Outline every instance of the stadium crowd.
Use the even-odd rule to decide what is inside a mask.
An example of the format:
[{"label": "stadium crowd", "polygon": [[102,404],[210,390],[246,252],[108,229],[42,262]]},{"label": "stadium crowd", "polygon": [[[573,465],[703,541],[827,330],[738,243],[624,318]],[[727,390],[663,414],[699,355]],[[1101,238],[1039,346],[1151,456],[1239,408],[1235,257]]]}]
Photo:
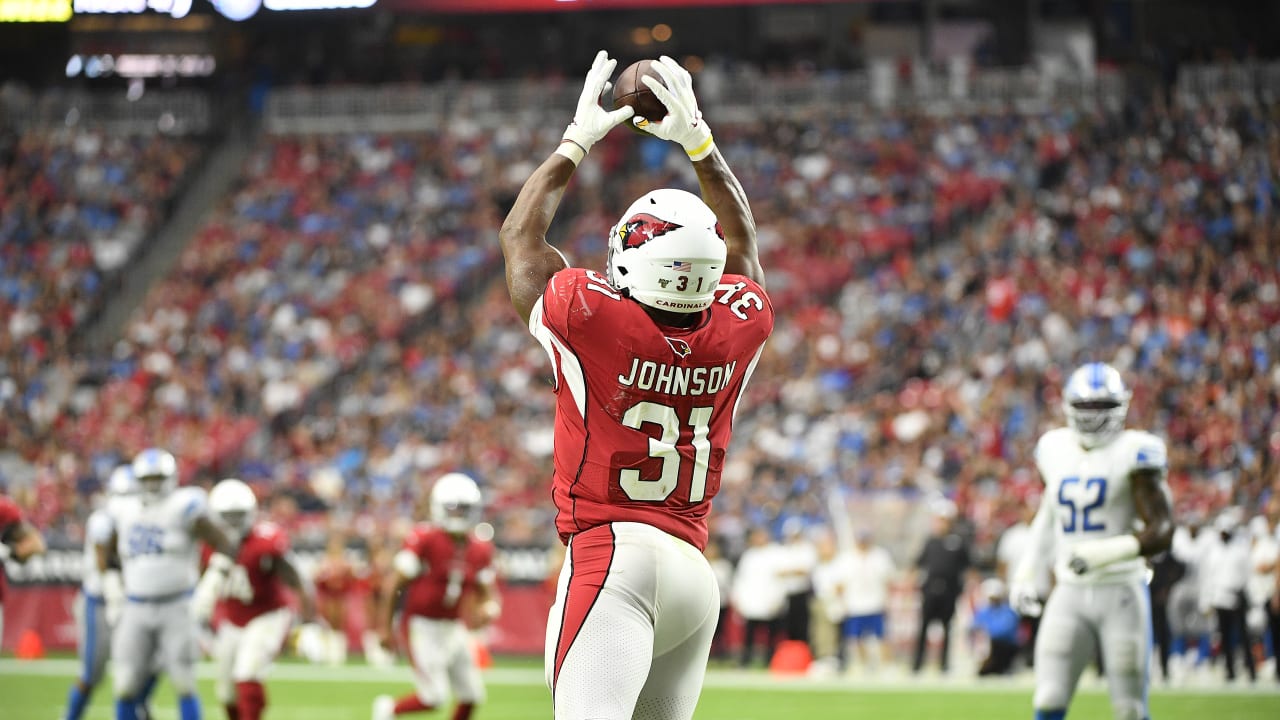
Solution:
[{"label": "stadium crowd", "polygon": [[[1128,421],[1167,437],[1178,518],[1199,525],[1230,505],[1280,521],[1277,493],[1280,264],[1274,169],[1280,165],[1275,108],[1235,102],[1191,109],[1162,104],[1118,112],[1058,109],[1043,115],[850,115],[717,124],[717,140],[751,196],[778,326],[755,375],[713,517],[712,533],[729,559],[743,554],[750,529],[846,524],[876,535],[902,567],[913,563],[924,523],[902,522],[948,499],[981,564],[993,567],[996,540],[1039,496],[1030,447],[1055,422],[1063,374],[1080,361],[1101,358],[1121,368],[1135,393]],[[496,234],[502,211],[559,130],[525,122],[483,131],[460,115],[429,134],[266,138],[171,274],[157,282],[108,357],[71,357],[65,340],[84,313],[104,266],[80,227],[117,239],[150,229],[193,151],[161,139],[141,149],[102,138],[75,166],[51,140],[20,141],[16,158],[44,157],[41,178],[120,173],[123,197],[8,204],[3,221],[7,380],[2,434],[25,460],[3,485],[51,535],[72,539],[110,467],[158,437],[177,455],[189,483],[235,475],[257,487],[274,514],[318,545],[330,530],[376,542],[403,529],[436,471],[461,468],[481,480],[500,545],[553,544],[548,485],[552,397],[533,386],[546,381],[545,359],[510,311],[499,280]],[[576,261],[603,267],[607,230],[630,199],[655,185],[694,186],[685,164],[658,141],[615,133],[584,165],[552,240]],[[45,256],[20,241],[37,226],[66,241]],[[30,160],[14,160],[5,182],[35,192]],[[119,156],[164,158],[137,178]],[[11,329],[40,328],[38,344]],[[37,217],[18,217],[14,207],[40,207]]]}]

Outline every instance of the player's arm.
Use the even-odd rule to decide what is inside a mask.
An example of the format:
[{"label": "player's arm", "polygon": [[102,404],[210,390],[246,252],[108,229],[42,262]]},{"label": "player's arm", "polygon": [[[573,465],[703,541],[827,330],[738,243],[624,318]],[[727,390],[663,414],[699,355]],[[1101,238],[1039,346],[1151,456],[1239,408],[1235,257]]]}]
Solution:
[{"label": "player's arm", "polygon": [[392,635],[392,624],[394,612],[401,593],[408,584],[423,572],[422,560],[414,550],[407,546],[396,552],[392,562],[392,570],[383,582],[383,591],[380,598],[380,605],[376,617],[376,627],[383,644],[389,646]]},{"label": "player's arm", "polygon": [[104,606],[104,611],[108,624],[114,625],[120,616],[125,599],[125,594],[120,567],[121,563],[118,551],[118,534],[116,528],[112,527],[104,534],[104,538],[95,543],[95,560],[101,577]]},{"label": "player's arm", "polygon": [[317,613],[316,592],[313,582],[300,568],[293,553],[287,552],[280,555],[274,565],[274,573],[282,582],[296,593],[299,599],[301,620],[306,623],[314,622]]},{"label": "player's arm", "polygon": [[193,536],[209,545],[214,550],[192,594],[191,613],[196,621],[203,624],[211,620],[217,600],[221,595],[228,574],[234,564],[236,548],[227,536],[212,520],[207,514],[201,513],[192,520],[192,532]]},{"label": "player's arm", "polygon": [[1029,527],[1026,542],[1010,579],[1009,596],[1010,603],[1021,615],[1036,616],[1040,615],[1042,599],[1035,584],[1036,577],[1041,573],[1045,563],[1050,562],[1048,557],[1053,539],[1054,505],[1047,491],[1042,494],[1040,505]]},{"label": "player's arm", "polygon": [[1130,476],[1130,482],[1136,515],[1145,523],[1143,529],[1136,534],[1140,556],[1150,557],[1171,548],[1174,529],[1173,514],[1168,495],[1164,490],[1164,471],[1152,468],[1136,469]]},{"label": "player's arm", "polygon": [[573,120],[566,130],[558,149],[535,170],[522,187],[499,232],[499,239],[505,259],[507,284],[511,301],[522,319],[527,323],[531,311],[553,274],[569,266],[564,256],[546,241],[546,236],[565,190],[577,166],[593,145],[601,139],[615,126],[632,115],[634,110],[628,106],[607,113],[599,104],[599,97],[608,84],[616,62],[603,50],[598,53],[586,78]]},{"label": "player's arm", "polygon": [[46,545],[43,536],[35,526],[24,520],[19,520],[9,525],[0,541],[0,562],[9,557],[21,564],[33,556],[46,552]]},{"label": "player's arm", "polygon": [[500,596],[497,590],[497,570],[492,565],[488,565],[477,573],[477,606],[479,615],[478,620],[483,625],[487,625],[497,620],[501,613],[501,603]]},{"label": "player's arm", "polygon": [[661,78],[661,82],[647,75],[640,79],[668,109],[668,115],[658,123],[641,117],[632,121],[636,126],[658,137],[680,144],[692,162],[697,175],[703,200],[715,213],[727,245],[726,273],[743,275],[764,286],[764,273],[759,261],[755,225],[745,192],[715,144],[711,131],[699,109],[690,74],[672,58],[664,55],[649,67]]}]

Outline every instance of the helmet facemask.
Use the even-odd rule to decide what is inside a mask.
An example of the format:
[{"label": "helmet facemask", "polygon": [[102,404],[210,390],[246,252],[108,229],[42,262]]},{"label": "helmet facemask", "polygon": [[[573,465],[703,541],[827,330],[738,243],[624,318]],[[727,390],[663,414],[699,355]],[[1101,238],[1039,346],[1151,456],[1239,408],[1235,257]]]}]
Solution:
[{"label": "helmet facemask", "polygon": [[1091,363],[1076,370],[1069,379],[1064,392],[1063,408],[1068,424],[1077,435],[1083,448],[1092,449],[1106,445],[1123,431],[1130,395],[1116,369],[1101,363]]}]

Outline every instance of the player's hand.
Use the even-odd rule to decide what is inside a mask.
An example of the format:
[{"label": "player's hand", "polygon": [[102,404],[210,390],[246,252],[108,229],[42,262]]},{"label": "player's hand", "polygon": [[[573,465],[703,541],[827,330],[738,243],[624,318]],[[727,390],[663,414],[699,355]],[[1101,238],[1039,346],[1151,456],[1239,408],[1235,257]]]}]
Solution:
[{"label": "player's hand", "polygon": [[109,627],[114,627],[118,622],[124,609],[125,595],[119,571],[107,571],[103,576],[102,581],[104,612],[104,618]]},{"label": "player's hand", "polygon": [[715,147],[710,128],[703,119],[692,86],[691,74],[670,57],[663,54],[658,61],[651,64],[650,68],[662,78],[662,83],[647,74],[640,79],[668,109],[666,118],[648,118],[636,117],[631,120],[635,126],[659,138],[681,144],[692,161],[700,160],[711,154]]},{"label": "player's hand", "polygon": [[220,553],[215,553],[211,557],[207,568],[197,584],[192,596],[190,607],[191,614],[196,623],[203,625],[211,622],[217,600],[221,596],[227,573],[233,564],[232,558]]},{"label": "player's hand", "polygon": [[1043,607],[1038,593],[1033,585],[1014,581],[1009,588],[1009,597],[1010,605],[1021,615],[1027,617],[1040,617]]},{"label": "player's hand", "polygon": [[1077,575],[1084,575],[1091,569],[1088,561],[1079,555],[1073,555],[1068,562],[1068,566],[1071,571]]},{"label": "player's hand", "polygon": [[393,634],[390,628],[380,628],[377,633],[378,641],[381,646],[388,651],[393,652],[396,650],[394,638]]},{"label": "player's hand", "polygon": [[600,104],[600,96],[612,87],[610,79],[617,63],[616,59],[609,59],[607,51],[601,50],[597,54],[586,77],[573,120],[564,133],[563,139],[572,143],[581,149],[583,155],[613,128],[633,115],[635,110],[628,105],[612,111],[606,111]]}]

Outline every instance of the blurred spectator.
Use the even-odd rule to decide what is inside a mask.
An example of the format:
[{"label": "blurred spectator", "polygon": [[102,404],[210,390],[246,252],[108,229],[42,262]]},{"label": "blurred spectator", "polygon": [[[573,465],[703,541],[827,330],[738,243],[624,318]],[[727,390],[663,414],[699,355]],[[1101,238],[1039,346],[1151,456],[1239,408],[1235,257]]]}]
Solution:
[{"label": "blurred spectator", "polygon": [[1172,637],[1171,644],[1171,674],[1175,681],[1182,681],[1190,670],[1205,663],[1210,658],[1210,617],[1204,612],[1201,597],[1205,592],[1205,578],[1208,574],[1205,564],[1209,548],[1218,541],[1212,527],[1202,527],[1203,521],[1197,516],[1193,516],[1184,524],[1176,527],[1170,555],[1183,566],[1183,577],[1174,583],[1169,592],[1168,612]]},{"label": "blurred spectator", "polygon": [[1256,515],[1250,521],[1247,529],[1251,539],[1250,564],[1251,571],[1246,590],[1248,605],[1246,622],[1254,636],[1264,640],[1263,647],[1271,652],[1262,654],[1270,657],[1277,679],[1280,679],[1280,669],[1273,666],[1278,665],[1276,643],[1276,624],[1277,616],[1272,610],[1272,602],[1277,590],[1277,576],[1280,558],[1280,545],[1265,515]]},{"label": "blurred spectator", "polygon": [[1172,651],[1172,631],[1170,621],[1170,601],[1172,588],[1185,576],[1186,565],[1178,560],[1171,549],[1151,557],[1152,574],[1148,586],[1151,602],[1153,633],[1153,640],[1157,650],[1162,677],[1166,683],[1171,680],[1169,662]]},{"label": "blurred spectator", "polygon": [[[1027,546],[1027,533],[1040,505],[1040,498],[1038,493],[1029,497],[1022,508],[1018,522],[1011,525],[1000,535],[996,550],[996,562],[997,576],[1008,585],[1010,581],[1009,573],[1016,567],[1022,553]],[[1020,645],[1026,664],[1030,667],[1034,665],[1034,647],[1040,620],[1039,616],[1023,616],[1019,626],[1024,629],[1026,641]],[[1035,580],[1035,585],[1041,605],[1047,600],[1051,587],[1052,563],[1036,563],[1038,574]]]},{"label": "blurred spectator", "polygon": [[973,628],[986,638],[988,649],[986,657],[982,659],[978,672],[980,676],[1009,674],[1020,649],[1018,637],[1019,629],[1019,616],[1009,603],[1004,582],[997,578],[989,578],[981,584],[982,605],[973,617]]},{"label": "blurred spectator", "polygon": [[812,605],[810,632],[813,658],[820,672],[843,670],[845,655],[842,646],[842,626],[846,616],[845,594],[847,582],[843,555],[839,553],[835,534],[825,527],[815,534],[814,542],[816,563],[813,573],[814,601]]},{"label": "blurred spectator", "polygon": [[712,644],[711,657],[718,660],[724,660],[729,655],[726,640],[730,602],[730,596],[733,580],[733,565],[728,559],[724,557],[719,542],[713,539],[709,542],[704,550],[704,554],[715,576],[719,591],[720,605],[717,622]]},{"label": "blurred spectator", "polygon": [[837,561],[842,565],[844,616],[841,631],[842,643],[841,658],[849,658],[851,653],[856,653],[863,666],[873,672],[889,660],[889,646],[885,641],[887,612],[891,585],[896,571],[893,561],[887,550],[875,544],[873,532],[866,528],[859,528],[855,533],[855,545]]},{"label": "blurred spectator", "polygon": [[912,669],[917,673],[923,668],[929,628],[935,621],[941,625],[942,637],[938,660],[942,672],[948,672],[951,628],[957,602],[965,587],[967,575],[971,566],[971,553],[968,540],[956,530],[956,516],[954,507],[947,503],[935,509],[932,521],[931,533],[917,558],[916,565],[920,575],[919,587],[921,607],[920,621]]},{"label": "blurred spectator", "polygon": [[1250,573],[1250,540],[1240,522],[1239,508],[1228,508],[1218,515],[1213,526],[1218,536],[1209,546],[1204,563],[1204,589],[1201,599],[1202,611],[1211,611],[1216,615],[1219,638],[1226,669],[1226,679],[1230,682],[1236,679],[1236,651],[1240,650],[1251,681],[1256,681],[1257,675],[1248,626],[1244,618],[1248,607],[1246,589]]},{"label": "blurred spectator", "polygon": [[752,664],[760,635],[764,635],[764,663],[768,664],[780,639],[782,617],[786,604],[786,597],[783,583],[785,560],[781,546],[773,541],[767,529],[758,527],[751,530],[748,537],[748,546],[739,559],[735,568],[731,595],[733,608],[745,622],[743,640],[739,661],[740,666],[745,668]]},{"label": "blurred spectator", "polygon": [[783,542],[780,547],[782,582],[786,597],[782,625],[786,639],[799,641],[809,644],[810,607],[813,592],[812,585],[813,572],[817,562],[816,550],[801,518],[791,517],[782,524]]}]

